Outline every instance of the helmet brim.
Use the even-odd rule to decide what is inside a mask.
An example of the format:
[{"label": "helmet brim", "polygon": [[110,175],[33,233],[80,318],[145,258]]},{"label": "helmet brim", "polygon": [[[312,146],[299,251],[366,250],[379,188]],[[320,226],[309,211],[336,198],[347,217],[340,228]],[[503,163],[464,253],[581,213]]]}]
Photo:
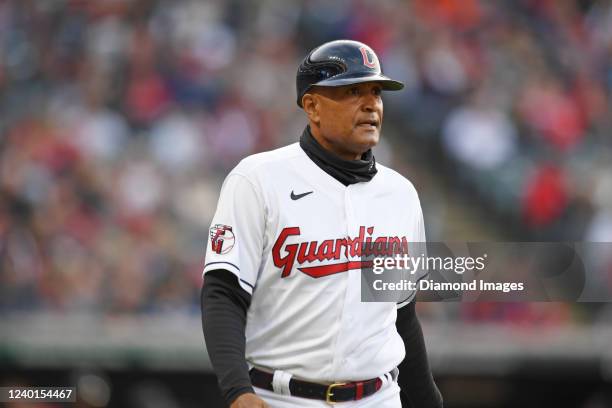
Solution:
[{"label": "helmet brim", "polygon": [[404,84],[402,82],[391,79],[381,74],[375,74],[373,75],[368,75],[360,77],[350,76],[352,77],[335,77],[320,81],[307,87],[302,93],[297,101],[299,107],[303,107],[301,103],[301,98],[315,86],[330,87],[336,87],[360,83],[371,82],[376,82],[380,83],[383,90],[392,91],[398,91],[404,88]]},{"label": "helmet brim", "polygon": [[383,90],[396,91],[403,89],[404,85],[403,83],[389,78],[381,74],[374,74],[376,75],[371,75],[360,77],[331,78],[318,82],[312,86],[322,86],[333,87],[368,82],[377,82],[381,84]]}]

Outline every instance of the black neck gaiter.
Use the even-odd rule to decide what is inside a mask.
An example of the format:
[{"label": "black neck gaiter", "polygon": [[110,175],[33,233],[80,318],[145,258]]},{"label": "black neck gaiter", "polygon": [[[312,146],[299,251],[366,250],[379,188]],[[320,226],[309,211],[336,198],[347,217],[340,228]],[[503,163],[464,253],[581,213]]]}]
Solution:
[{"label": "black neck gaiter", "polygon": [[360,160],[345,160],[338,157],[321,146],[312,135],[308,125],[304,131],[300,139],[300,146],[314,163],[331,176],[346,186],[360,182],[365,182],[369,181],[376,175],[377,171],[374,156],[371,149],[364,153]]}]

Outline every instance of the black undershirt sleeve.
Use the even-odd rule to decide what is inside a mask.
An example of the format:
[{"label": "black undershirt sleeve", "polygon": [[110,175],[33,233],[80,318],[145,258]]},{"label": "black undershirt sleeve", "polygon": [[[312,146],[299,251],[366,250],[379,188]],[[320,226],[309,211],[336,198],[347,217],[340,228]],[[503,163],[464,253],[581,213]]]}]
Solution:
[{"label": "black undershirt sleeve", "polygon": [[241,288],[235,275],[226,270],[216,270],[205,273],[201,296],[202,324],[207,351],[216,374],[223,397],[229,405],[239,396],[245,393],[254,393],[251,383],[245,357],[245,328],[247,311],[250,305],[251,297],[245,290]]},{"label": "black undershirt sleeve", "polygon": [[398,384],[401,390],[402,408],[439,408],[443,406],[443,399],[435,383],[429,366],[424,339],[421,326],[416,314],[415,301],[397,310],[396,328],[405,343],[406,355],[399,367]]}]

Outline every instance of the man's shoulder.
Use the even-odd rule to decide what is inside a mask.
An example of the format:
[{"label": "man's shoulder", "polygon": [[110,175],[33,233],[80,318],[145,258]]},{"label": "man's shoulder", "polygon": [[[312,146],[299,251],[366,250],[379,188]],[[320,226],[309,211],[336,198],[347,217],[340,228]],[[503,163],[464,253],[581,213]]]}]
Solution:
[{"label": "man's shoulder", "polygon": [[290,161],[301,155],[302,151],[297,142],[292,144],[272,150],[258,153],[248,156],[241,160],[239,164],[232,170],[230,174],[241,174],[245,176],[252,176],[271,167],[281,166],[286,162]]},{"label": "man's shoulder", "polygon": [[381,181],[387,186],[396,190],[402,190],[406,193],[418,197],[417,191],[412,182],[407,178],[395,170],[388,167],[377,162],[376,166],[378,170],[378,173],[376,177],[381,176]]}]

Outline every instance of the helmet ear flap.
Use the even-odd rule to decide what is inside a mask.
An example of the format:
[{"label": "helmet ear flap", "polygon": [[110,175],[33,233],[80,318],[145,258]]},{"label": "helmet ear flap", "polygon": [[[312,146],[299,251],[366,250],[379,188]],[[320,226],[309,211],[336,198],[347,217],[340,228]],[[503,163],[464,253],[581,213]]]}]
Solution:
[{"label": "helmet ear flap", "polygon": [[339,61],[326,61],[324,62],[314,63],[310,63],[310,68],[314,75],[320,80],[328,79],[340,74],[347,72],[347,65]]},{"label": "helmet ear flap", "polygon": [[297,105],[303,108],[301,100],[303,96],[311,87],[319,82],[343,73],[347,71],[347,66],[339,61],[334,61],[312,62],[309,55],[299,67],[296,79],[297,89]]}]

